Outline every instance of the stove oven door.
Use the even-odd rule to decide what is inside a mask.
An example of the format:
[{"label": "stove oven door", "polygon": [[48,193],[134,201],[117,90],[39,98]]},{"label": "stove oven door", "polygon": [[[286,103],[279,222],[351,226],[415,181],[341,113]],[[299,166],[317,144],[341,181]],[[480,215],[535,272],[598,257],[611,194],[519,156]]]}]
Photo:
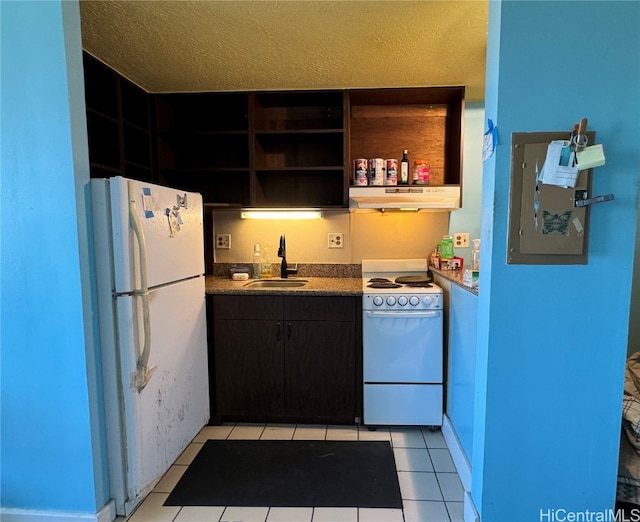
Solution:
[{"label": "stove oven door", "polygon": [[363,366],[364,388],[364,424],[423,425],[442,425],[443,341],[443,312],[439,310],[409,311],[378,311],[364,310],[363,315]]}]

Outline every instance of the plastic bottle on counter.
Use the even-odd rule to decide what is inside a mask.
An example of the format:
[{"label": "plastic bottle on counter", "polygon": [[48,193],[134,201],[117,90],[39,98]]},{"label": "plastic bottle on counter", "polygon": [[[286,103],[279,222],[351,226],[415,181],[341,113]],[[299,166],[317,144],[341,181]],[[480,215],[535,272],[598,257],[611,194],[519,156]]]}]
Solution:
[{"label": "plastic bottle on counter", "polygon": [[450,236],[443,236],[441,243],[441,259],[450,259],[454,257],[453,238]]},{"label": "plastic bottle on counter", "polygon": [[480,239],[473,239],[472,262],[472,271],[480,271]]},{"label": "plastic bottle on counter", "polygon": [[262,250],[262,257],[260,273],[261,278],[272,278],[272,269],[270,255],[270,246],[264,246]]},{"label": "plastic bottle on counter", "polygon": [[256,243],[253,248],[252,274],[252,278],[257,279],[261,278],[261,254],[260,245]]}]

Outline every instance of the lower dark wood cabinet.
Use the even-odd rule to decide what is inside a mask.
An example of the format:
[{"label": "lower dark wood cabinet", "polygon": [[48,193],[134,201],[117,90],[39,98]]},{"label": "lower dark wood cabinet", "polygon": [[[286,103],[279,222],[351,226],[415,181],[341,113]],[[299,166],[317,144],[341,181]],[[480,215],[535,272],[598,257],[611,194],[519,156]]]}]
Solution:
[{"label": "lower dark wood cabinet", "polygon": [[284,414],[284,363],[282,355],[282,344],[277,335],[278,324],[272,321],[216,320],[214,331],[215,359],[215,383],[217,410],[219,414],[228,415],[278,416]]},{"label": "lower dark wood cabinet", "polygon": [[360,311],[356,297],[240,296],[226,296],[210,296],[209,334],[211,367],[212,417],[219,420],[327,423],[353,424],[357,416],[357,377],[356,366],[358,350],[357,315]]},{"label": "lower dark wood cabinet", "polygon": [[287,415],[303,418],[331,418],[345,422],[353,422],[355,415],[355,375],[354,324],[347,322],[310,321],[291,321],[286,324],[287,336],[284,352],[285,368],[285,410]]}]

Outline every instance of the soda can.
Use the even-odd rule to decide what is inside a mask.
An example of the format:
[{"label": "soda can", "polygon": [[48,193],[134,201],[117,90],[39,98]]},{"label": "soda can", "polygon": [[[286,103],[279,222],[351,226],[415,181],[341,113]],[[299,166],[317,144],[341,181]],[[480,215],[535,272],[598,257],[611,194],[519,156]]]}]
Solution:
[{"label": "soda can", "polygon": [[397,185],[398,161],[397,159],[387,159],[385,162],[386,164],[385,185]]},{"label": "soda can", "polygon": [[355,159],[353,163],[354,163],[354,186],[364,186],[368,185],[368,159]]},{"label": "soda can", "polygon": [[384,185],[384,177],[385,179],[384,168],[385,164],[384,159],[380,158],[374,158],[369,160],[369,185]]}]

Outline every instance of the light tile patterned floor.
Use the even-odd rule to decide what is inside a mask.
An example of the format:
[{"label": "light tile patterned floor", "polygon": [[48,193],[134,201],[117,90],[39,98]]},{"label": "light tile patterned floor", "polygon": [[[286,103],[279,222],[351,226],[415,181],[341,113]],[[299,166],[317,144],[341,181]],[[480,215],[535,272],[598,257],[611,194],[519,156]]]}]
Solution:
[{"label": "light tile patterned floor", "polygon": [[[225,424],[221,426],[205,426],[135,512],[128,518],[127,522],[383,522],[463,522],[463,488],[441,432],[419,427],[379,427],[373,432],[366,427],[269,424]],[[164,507],[164,502],[207,439],[318,440],[387,440],[392,443],[404,509],[265,507]]]}]

